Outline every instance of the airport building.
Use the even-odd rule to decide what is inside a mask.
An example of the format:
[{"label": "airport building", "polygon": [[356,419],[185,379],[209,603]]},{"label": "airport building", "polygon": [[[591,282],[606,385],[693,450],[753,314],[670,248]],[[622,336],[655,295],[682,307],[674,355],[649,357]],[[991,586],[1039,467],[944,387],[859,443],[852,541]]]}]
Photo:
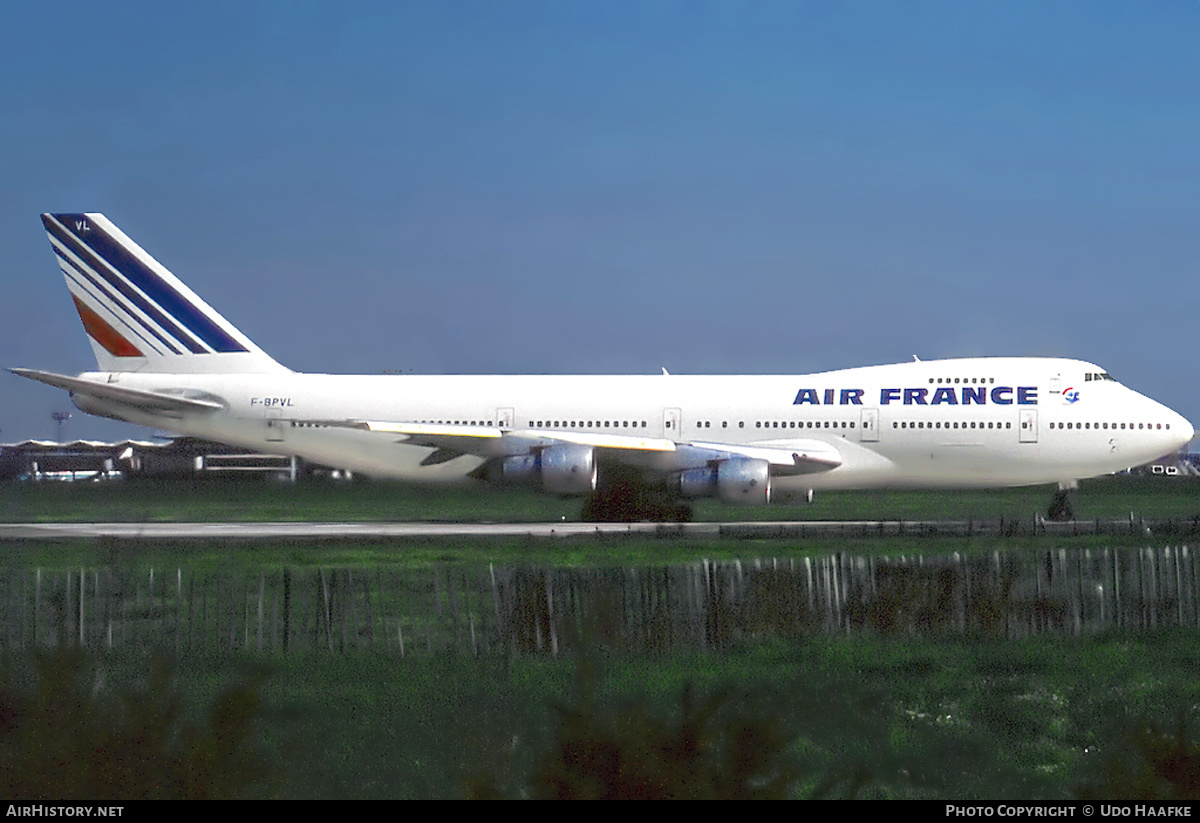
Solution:
[{"label": "airport building", "polygon": [[[301,475],[327,471],[291,456],[245,452],[225,445],[189,438],[176,438],[159,442],[130,440],[114,443],[81,440],[64,443],[34,440],[0,445],[0,480],[61,480],[70,481],[114,479],[125,477],[179,477],[218,473],[267,473],[283,479],[295,480]],[[336,477],[348,476],[346,472],[335,472]]]}]

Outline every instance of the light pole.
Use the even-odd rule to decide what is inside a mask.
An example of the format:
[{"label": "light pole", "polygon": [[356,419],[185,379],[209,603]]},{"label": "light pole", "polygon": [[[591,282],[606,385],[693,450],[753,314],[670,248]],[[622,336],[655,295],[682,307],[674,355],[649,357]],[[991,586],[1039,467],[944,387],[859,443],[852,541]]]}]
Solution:
[{"label": "light pole", "polygon": [[63,428],[66,421],[71,417],[71,413],[59,411],[51,414],[52,419],[57,423],[57,439],[60,445],[63,441]]}]

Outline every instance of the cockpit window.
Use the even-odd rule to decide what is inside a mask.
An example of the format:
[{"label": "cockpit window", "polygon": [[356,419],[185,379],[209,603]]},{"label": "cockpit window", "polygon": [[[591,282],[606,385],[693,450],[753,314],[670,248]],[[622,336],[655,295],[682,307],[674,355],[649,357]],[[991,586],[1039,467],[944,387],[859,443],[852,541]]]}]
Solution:
[{"label": "cockpit window", "polygon": [[1107,373],[1085,373],[1085,381],[1098,381],[1103,380],[1116,382],[1114,377]]}]

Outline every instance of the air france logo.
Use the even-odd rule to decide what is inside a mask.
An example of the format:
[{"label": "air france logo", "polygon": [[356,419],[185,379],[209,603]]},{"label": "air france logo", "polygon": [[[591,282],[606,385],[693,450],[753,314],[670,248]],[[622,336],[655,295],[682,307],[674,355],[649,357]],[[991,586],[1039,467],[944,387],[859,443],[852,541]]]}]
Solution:
[{"label": "air france logo", "polygon": [[1080,391],[1072,387],[1070,387],[1063,390],[1062,395],[1063,399],[1069,404],[1072,404],[1076,402],[1080,399]]},{"label": "air france logo", "polygon": [[[932,390],[926,387],[900,388],[883,388],[879,391],[878,400],[879,405],[897,404],[930,406],[941,405],[967,406],[972,405],[1038,405],[1037,386],[979,386],[940,386]],[[859,388],[800,388],[792,405],[864,405],[866,390]]]}]

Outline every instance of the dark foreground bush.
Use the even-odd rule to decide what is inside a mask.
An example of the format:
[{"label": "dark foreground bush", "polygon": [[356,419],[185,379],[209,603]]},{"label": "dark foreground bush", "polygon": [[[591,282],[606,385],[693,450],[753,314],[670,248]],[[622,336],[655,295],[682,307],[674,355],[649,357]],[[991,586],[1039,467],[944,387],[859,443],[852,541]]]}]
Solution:
[{"label": "dark foreground bush", "polygon": [[[604,705],[596,696],[596,675],[586,659],[579,669],[579,696],[573,705],[554,705],[557,722],[553,736],[522,783],[521,795],[535,799],[769,799],[794,797],[802,776],[794,755],[797,733],[767,692],[719,690],[708,696],[697,696],[690,685],[683,687],[674,710],[656,713],[644,699]],[[852,797],[869,779],[864,772],[831,775],[810,790],[814,798],[837,794]],[[476,798],[498,797],[502,794],[495,779],[471,782],[467,793]]]},{"label": "dark foreground bush", "polygon": [[1181,712],[1174,732],[1164,731],[1151,721],[1143,718],[1132,725],[1115,744],[1098,775],[1078,788],[1076,794],[1081,799],[1136,800],[1200,800],[1200,744],[1189,730]]},{"label": "dark foreground bush", "polygon": [[162,658],[152,659],[143,687],[114,689],[104,685],[110,676],[101,658],[74,648],[33,652],[33,685],[22,688],[15,683],[13,660],[6,660],[0,683],[0,796],[34,799],[164,799],[237,798],[267,794],[275,776],[256,745],[254,734],[261,711],[259,694],[262,674],[226,689],[212,704],[203,723],[190,722],[176,685],[171,664]]}]

